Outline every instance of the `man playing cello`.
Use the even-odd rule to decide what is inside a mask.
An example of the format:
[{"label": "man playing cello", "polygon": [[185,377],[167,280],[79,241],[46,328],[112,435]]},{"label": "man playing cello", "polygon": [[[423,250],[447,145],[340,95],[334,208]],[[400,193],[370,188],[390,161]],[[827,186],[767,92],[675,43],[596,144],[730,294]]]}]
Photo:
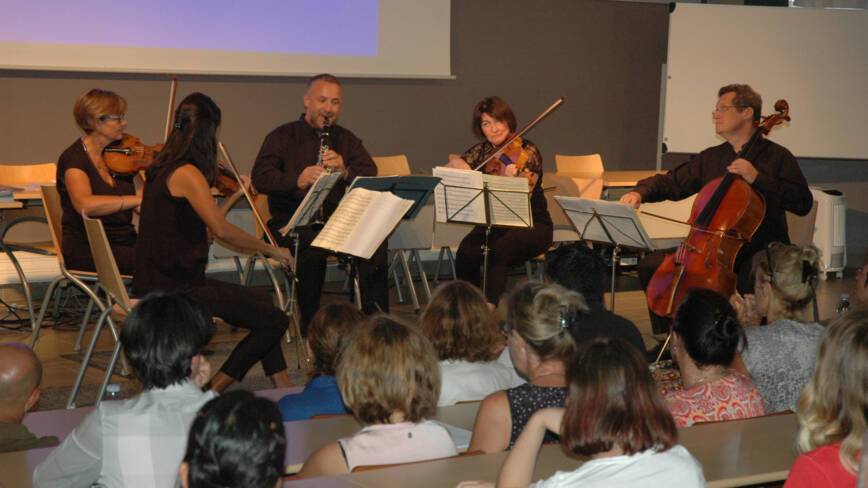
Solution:
[{"label": "man playing cello", "polygon": [[[637,209],[640,203],[683,199],[697,193],[710,181],[729,173],[740,176],[765,200],[766,212],[752,239],[742,247],[735,260],[735,271],[738,275],[738,292],[751,292],[752,284],[750,277],[751,257],[772,242],[789,242],[785,210],[801,216],[807,215],[812,207],[812,196],[795,158],[789,150],[761,136],[752,151],[752,161],[737,157],[742,148],[751,138],[761,116],[762,98],[747,84],[730,84],[719,89],[717,103],[712,113],[716,133],[725,139],[724,143],[704,150],[696,156],[666,173],[641,180],[633,190],[623,196],[620,201]],[[650,253],[639,265],[639,276],[643,289],[647,289],[649,282],[669,250]],[[656,334],[666,334],[669,330],[669,319],[651,312],[652,331]]]}]

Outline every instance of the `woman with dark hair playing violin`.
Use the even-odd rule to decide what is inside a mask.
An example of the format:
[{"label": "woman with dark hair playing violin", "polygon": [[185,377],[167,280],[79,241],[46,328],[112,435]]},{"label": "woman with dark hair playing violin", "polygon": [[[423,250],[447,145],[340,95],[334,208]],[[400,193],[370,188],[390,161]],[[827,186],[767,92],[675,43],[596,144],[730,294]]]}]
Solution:
[{"label": "woman with dark hair playing violin", "polygon": [[[496,304],[505,288],[508,269],[544,253],[552,243],[553,226],[541,185],[543,172],[541,155],[537,147],[529,140],[519,138],[504,148],[500,148],[516,131],[516,117],[507,103],[497,96],[491,96],[477,103],[473,111],[472,131],[481,141],[464,152],[460,158],[449,160],[448,167],[463,169],[473,169],[488,158],[496,151],[500,150],[501,154],[479,170],[489,174],[527,178],[531,194],[533,228],[492,228],[488,241],[489,253],[485,295],[488,302]],[[461,241],[456,258],[456,269],[458,278],[479,286],[481,282],[481,266],[483,262],[482,246],[485,238],[485,226],[479,224]]]},{"label": "woman with dark hair playing violin", "polygon": [[124,98],[111,91],[92,89],[79,97],[74,106],[73,113],[77,125],[84,132],[84,136],[78,139],[62,153],[58,159],[56,178],[56,186],[60,196],[63,213],[61,221],[62,228],[61,249],[66,267],[73,270],[90,271],[95,270],[81,215],[83,209],[92,217],[99,217],[102,221],[121,274],[131,274],[134,268],[134,250],[136,242],[136,232],[132,223],[132,211],[141,204],[141,181],[139,176],[114,174],[103,159],[103,150],[111,144],[122,139],[127,125],[125,112],[127,104]]},{"label": "woman with dark hair playing violin", "polygon": [[221,111],[211,98],[201,93],[193,93],[182,101],[175,112],[175,125],[163,148],[148,171],[141,209],[140,229],[136,252],[136,273],[133,280],[133,293],[138,297],[157,290],[182,292],[205,310],[207,317],[219,317],[233,326],[247,329],[251,332],[238,344],[209,384],[211,389],[221,392],[234,381],[240,381],[255,363],[261,362],[265,373],[277,387],[290,386],[280,340],[288,324],[288,317],[273,304],[269,296],[251,288],[206,278],[205,273],[210,245],[209,233],[236,249],[261,253],[288,265],[292,258],[288,249],[272,246],[229,223],[212,198],[210,187],[216,179],[217,133],[221,120]]}]

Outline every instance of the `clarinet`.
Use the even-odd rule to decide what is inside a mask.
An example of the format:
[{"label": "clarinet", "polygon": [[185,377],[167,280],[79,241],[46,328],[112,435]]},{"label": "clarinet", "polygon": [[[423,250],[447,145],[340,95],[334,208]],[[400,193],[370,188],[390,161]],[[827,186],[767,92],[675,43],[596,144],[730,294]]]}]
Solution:
[{"label": "clarinet", "polygon": [[[328,117],[324,117],[322,127],[319,133],[319,148],[318,153],[317,166],[323,167],[326,174],[332,173],[332,168],[328,167],[324,167],[324,156],[326,151],[329,149],[328,142],[330,125]],[[320,206],[317,212],[316,216],[311,224],[314,225],[324,225],[324,213],[323,206]]]},{"label": "clarinet", "polygon": [[[323,125],[319,133],[319,147],[317,165],[323,167],[324,163],[323,159],[326,151],[329,149],[328,142],[330,126],[328,117],[324,117]],[[327,173],[331,173],[332,169],[329,167],[325,167],[324,169]]]}]

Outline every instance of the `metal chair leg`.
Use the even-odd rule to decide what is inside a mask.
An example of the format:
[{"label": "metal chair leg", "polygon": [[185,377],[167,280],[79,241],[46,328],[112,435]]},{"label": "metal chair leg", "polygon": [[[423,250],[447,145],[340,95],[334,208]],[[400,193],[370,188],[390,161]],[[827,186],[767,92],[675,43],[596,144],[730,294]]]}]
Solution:
[{"label": "metal chair leg", "polygon": [[409,264],[407,260],[406,255],[403,251],[398,251],[401,265],[407,284],[409,294],[414,307],[414,310],[418,312],[421,307],[416,293],[412,275],[410,269]]},{"label": "metal chair leg", "polygon": [[[84,379],[87,369],[102,330],[102,327],[111,311],[111,307],[106,307],[102,312],[95,327],[94,332],[87,350],[82,359],[81,365],[66,405],[66,409],[71,409],[76,408],[75,401],[77,397]],[[119,347],[119,340],[115,347]]]},{"label": "metal chair leg", "polygon": [[38,317],[33,327],[32,332],[31,344],[30,345],[31,349],[35,349],[42,323],[43,323],[44,316],[51,301],[52,296],[60,281],[65,278],[61,275],[51,282],[47,288],[43,300]]},{"label": "metal chair leg", "polygon": [[411,255],[410,260],[415,262],[417,269],[422,285],[425,296],[426,302],[430,303],[431,299],[431,291],[421,258],[419,250],[415,249],[410,251]]},{"label": "metal chair leg", "polygon": [[[89,322],[92,312],[94,304],[93,300],[89,300],[84,316],[82,320],[77,338],[74,347],[74,351],[79,352],[81,348],[87,325]],[[98,295],[99,291],[99,285],[98,283],[94,285],[94,290]]]}]

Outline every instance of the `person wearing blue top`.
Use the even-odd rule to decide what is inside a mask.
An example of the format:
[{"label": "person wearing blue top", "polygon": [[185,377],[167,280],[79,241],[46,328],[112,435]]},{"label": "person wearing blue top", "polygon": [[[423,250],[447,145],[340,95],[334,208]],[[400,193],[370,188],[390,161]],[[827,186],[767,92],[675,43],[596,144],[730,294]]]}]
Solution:
[{"label": "person wearing blue top", "polygon": [[347,413],[335,378],[335,368],[338,356],[343,344],[342,339],[347,336],[354,325],[364,320],[363,314],[354,306],[346,302],[328,304],[319,310],[312,319],[307,340],[314,357],[314,368],[310,375],[310,380],[301,393],[287,395],[280,399],[278,406],[284,421],[303,420],[318,415],[341,414]]}]

